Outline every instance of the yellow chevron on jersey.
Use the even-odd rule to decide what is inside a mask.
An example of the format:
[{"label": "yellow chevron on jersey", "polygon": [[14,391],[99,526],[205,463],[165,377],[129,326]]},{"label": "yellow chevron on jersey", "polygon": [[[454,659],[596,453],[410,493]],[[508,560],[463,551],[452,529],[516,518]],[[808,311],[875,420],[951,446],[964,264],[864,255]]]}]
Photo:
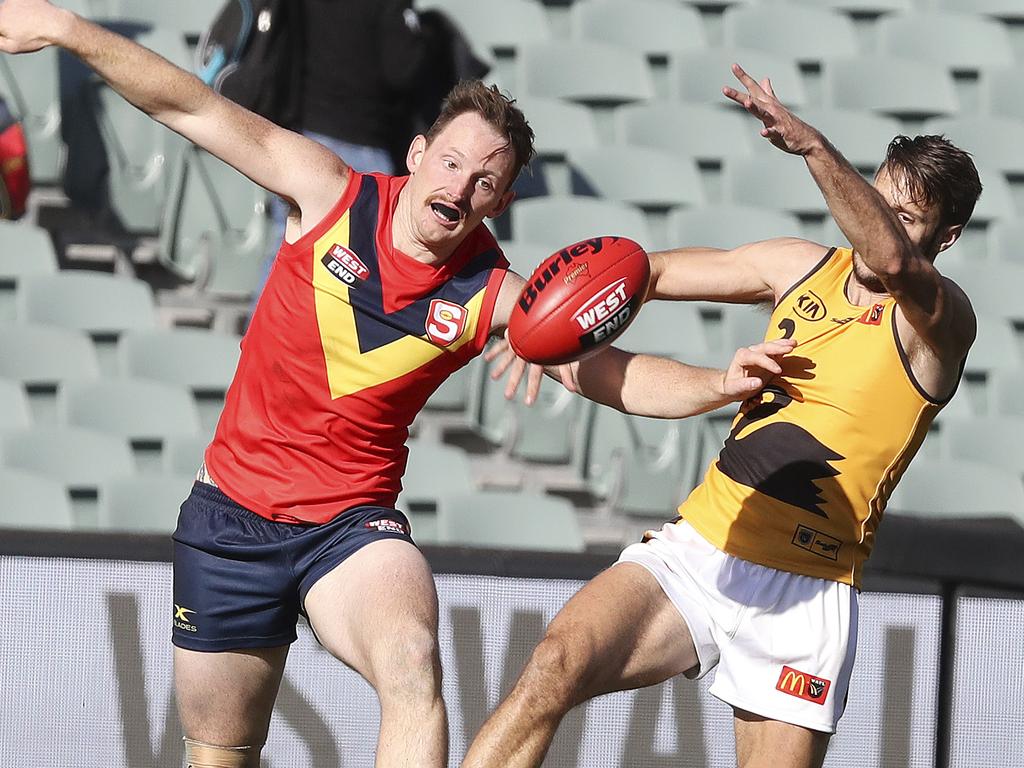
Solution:
[{"label": "yellow chevron on jersey", "polygon": [[715,546],[731,555],[778,569],[859,586],[862,567],[871,550],[876,529],[892,489],[921,444],[930,423],[942,405],[928,397],[915,380],[897,335],[893,298],[867,307],[850,304],[845,291],[852,272],[852,251],[835,248],[781,298],[771,316],[765,339],[794,338],[799,345],[783,362],[783,371],[757,396],[743,403],[719,457],[709,468],[704,480],[679,507],[679,514]]},{"label": "yellow chevron on jersey", "polygon": [[[360,290],[358,278],[352,287],[336,277],[323,262],[329,251],[339,245],[347,249],[350,245],[350,215],[353,209],[348,209],[314,244],[312,250],[312,269],[316,316],[324,353],[331,396],[336,399],[394,380],[412,372],[441,355],[454,352],[475,338],[486,287],[482,287],[464,304],[451,305],[466,310],[465,321],[456,339],[447,346],[438,345],[431,341],[425,331],[417,336],[407,332],[378,346],[362,349],[361,335],[357,329],[356,312],[352,305],[350,291]],[[380,307],[377,322],[388,324],[386,313]],[[396,317],[395,328],[402,328]]]}]

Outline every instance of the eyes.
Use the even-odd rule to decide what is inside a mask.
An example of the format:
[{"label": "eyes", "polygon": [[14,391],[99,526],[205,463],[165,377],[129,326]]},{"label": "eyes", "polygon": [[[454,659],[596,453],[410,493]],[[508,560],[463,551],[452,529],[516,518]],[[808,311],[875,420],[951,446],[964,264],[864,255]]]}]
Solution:
[{"label": "eyes", "polygon": [[[489,193],[494,191],[494,183],[487,177],[481,176],[476,181],[477,187],[485,192]],[[459,164],[453,159],[449,157],[443,157],[442,160],[443,167],[450,172],[457,172],[459,169]]]}]

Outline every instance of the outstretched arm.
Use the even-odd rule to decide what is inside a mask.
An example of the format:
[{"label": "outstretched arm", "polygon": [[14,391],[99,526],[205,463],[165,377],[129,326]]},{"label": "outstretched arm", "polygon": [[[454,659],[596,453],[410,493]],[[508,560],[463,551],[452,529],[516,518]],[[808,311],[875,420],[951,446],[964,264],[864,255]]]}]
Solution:
[{"label": "outstretched arm", "polygon": [[25,54],[54,44],[69,51],[95,71],[129,102],[161,123],[220,158],[263,187],[295,203],[305,220],[317,221],[325,215],[337,199],[348,180],[348,167],[326,148],[246,110],[209,89],[199,79],[136,43],[42,0],[4,0],[0,5],[0,51]]},{"label": "outstretched arm", "polygon": [[959,362],[974,338],[974,316],[966,297],[952,282],[942,277],[909,236],[897,214],[884,199],[817,130],[795,116],[778,101],[768,79],[758,82],[735,63],[733,72],[744,88],[744,92],[728,86],[722,90],[724,95],[741,105],[763,123],[761,135],[783,151],[803,157],[835,220],[870,270],[878,277],[885,289],[896,301],[907,320],[924,342],[941,359]]}]

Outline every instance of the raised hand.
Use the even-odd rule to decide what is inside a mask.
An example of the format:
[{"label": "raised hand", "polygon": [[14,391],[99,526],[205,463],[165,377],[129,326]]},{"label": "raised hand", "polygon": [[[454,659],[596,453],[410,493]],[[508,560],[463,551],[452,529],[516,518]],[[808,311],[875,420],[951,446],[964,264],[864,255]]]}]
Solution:
[{"label": "raised hand", "polygon": [[547,371],[551,375],[561,380],[562,384],[571,392],[578,392],[578,383],[576,378],[577,362],[546,369],[541,365],[530,363],[516,354],[508,341],[506,329],[505,337],[491,344],[485,352],[484,357],[488,363],[493,363],[497,360],[490,373],[491,380],[499,380],[506,371],[510,371],[505,390],[505,397],[510,400],[514,398],[525,373],[527,382],[524,400],[526,405],[532,405],[536,400],[543,374]]},{"label": "raised hand", "polygon": [[733,360],[723,376],[722,391],[728,396],[736,400],[742,400],[761,390],[772,378],[783,371],[779,361],[796,347],[796,342],[790,339],[780,339],[740,348],[735,354]]},{"label": "raised hand", "polygon": [[45,0],[3,0],[0,4],[0,51],[12,54],[34,52],[52,44],[61,23],[69,16],[68,12],[54,6]]},{"label": "raised hand", "polygon": [[764,124],[760,134],[777,147],[791,154],[806,155],[820,140],[820,136],[814,128],[800,120],[780,102],[774,93],[770,80],[765,78],[759,82],[745,72],[739,64],[732,64],[732,72],[744,87],[743,91],[727,86],[722,89],[724,95],[743,107]]}]

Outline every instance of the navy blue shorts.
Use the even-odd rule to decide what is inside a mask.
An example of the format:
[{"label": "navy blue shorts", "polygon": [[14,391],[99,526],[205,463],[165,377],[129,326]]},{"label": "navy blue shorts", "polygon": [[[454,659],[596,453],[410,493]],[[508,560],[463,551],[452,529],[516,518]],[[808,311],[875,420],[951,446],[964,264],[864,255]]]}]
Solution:
[{"label": "navy blue shorts", "polygon": [[296,624],[307,593],[314,583],[362,547],[380,539],[399,539],[412,542],[407,518],[395,508],[356,506],[325,525],[273,523],[235,503],[214,486],[197,482],[181,508],[173,541],[173,592],[174,610],[172,642],[179,647],[203,652],[285,645],[296,640]]}]

